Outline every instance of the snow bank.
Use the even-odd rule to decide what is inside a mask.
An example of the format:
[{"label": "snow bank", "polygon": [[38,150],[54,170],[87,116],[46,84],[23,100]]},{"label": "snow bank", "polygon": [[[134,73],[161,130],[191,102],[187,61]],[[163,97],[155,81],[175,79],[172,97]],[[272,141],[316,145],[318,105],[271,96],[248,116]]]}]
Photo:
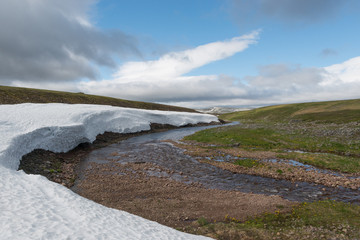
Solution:
[{"label": "snow bank", "polygon": [[218,121],[215,116],[202,114],[143,110],[97,105],[41,104],[20,104],[18,105],[0,105],[0,222],[1,230],[0,239],[203,239],[204,237],[186,234],[131,214],[121,211],[108,208],[81,197],[64,187],[54,183],[39,175],[28,175],[21,171],[16,171],[22,156],[38,148],[59,152],[68,151],[82,142],[93,142],[98,134],[108,131],[123,133],[135,132],[150,129],[150,123],[170,124],[177,126],[202,122]]}]

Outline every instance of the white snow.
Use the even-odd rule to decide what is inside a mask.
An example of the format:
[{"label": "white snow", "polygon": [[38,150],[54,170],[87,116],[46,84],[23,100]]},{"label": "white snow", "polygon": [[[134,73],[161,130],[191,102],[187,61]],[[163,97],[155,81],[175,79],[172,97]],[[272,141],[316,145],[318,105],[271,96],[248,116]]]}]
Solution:
[{"label": "white snow", "polygon": [[62,152],[70,150],[82,142],[93,142],[97,135],[107,131],[126,133],[150,129],[150,123],[169,124],[179,126],[191,123],[218,121],[216,117],[211,115],[192,113],[143,110],[97,105],[41,104],[19,104],[17,105],[0,105],[0,224],[1,228],[0,239],[206,239],[205,237],[186,234],[126,212],[108,208],[81,197],[65,187],[54,183],[39,175],[29,175],[17,170],[21,157],[35,149],[39,148],[56,152]]}]

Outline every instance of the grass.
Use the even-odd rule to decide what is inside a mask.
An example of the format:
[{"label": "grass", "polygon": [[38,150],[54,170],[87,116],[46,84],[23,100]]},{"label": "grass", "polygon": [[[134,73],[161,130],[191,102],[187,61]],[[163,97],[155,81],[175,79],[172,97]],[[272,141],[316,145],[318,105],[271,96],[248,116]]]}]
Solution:
[{"label": "grass", "polygon": [[341,123],[358,122],[360,119],[360,99],[355,99],[353,100],[332,101],[326,102],[319,102],[305,103],[291,104],[272,106],[254,109],[249,111],[245,111],[226,114],[221,115],[220,118],[232,121],[267,121],[276,122],[301,121],[308,122],[331,123]]},{"label": "grass", "polygon": [[248,126],[238,125],[239,126],[234,126],[211,129],[201,131],[189,136],[185,137],[186,140],[194,140],[200,142],[210,143],[224,146],[225,145],[231,146],[236,145],[245,149],[270,150],[289,150],[287,149],[300,150],[310,152],[329,152],[340,155],[351,155],[360,156],[360,140],[355,141],[352,139],[348,139],[347,136],[334,138],[323,136],[317,136],[308,132],[303,134],[301,131],[290,131],[286,129],[282,129],[276,128],[270,125],[246,125]]},{"label": "grass", "polygon": [[206,218],[202,217],[200,217],[197,221],[197,222],[200,226],[204,226],[209,224],[209,223]]},{"label": "grass", "polygon": [[280,213],[279,211],[272,213],[266,213],[261,216],[255,217],[244,222],[239,221],[229,216],[225,216],[224,222],[220,223],[209,223],[205,225],[201,225],[197,228],[185,229],[189,232],[206,235],[220,239],[286,239],[330,239],[328,238],[344,239],[348,238],[352,239],[356,239],[360,238],[360,206],[334,201],[327,200],[310,203],[305,202],[294,207],[291,212]]},{"label": "grass", "polygon": [[114,106],[134,108],[154,110],[173,111],[195,112],[195,110],[179,107],[165,105],[153,103],[149,103],[137,101],[132,101],[108,97],[84,94],[85,93],[74,93],[57,91],[43,90],[27,88],[10,87],[4,86],[0,86],[0,104],[11,104],[28,103],[58,103],[81,104],[90,104],[109,105]]},{"label": "grass", "polygon": [[330,229],[335,226],[346,224],[360,229],[360,206],[329,200],[319,201],[311,203],[304,202],[293,208],[290,213],[282,213],[278,212],[272,213],[266,213],[260,217],[256,217],[245,222],[242,226],[249,227],[259,227],[261,228],[278,230],[282,228],[287,229],[294,227],[310,226],[327,228]]},{"label": "grass", "polygon": [[260,164],[258,160],[249,158],[244,158],[246,159],[240,159],[235,161],[234,164],[240,166],[248,168],[256,167]]},{"label": "grass", "polygon": [[276,156],[283,159],[290,159],[295,160],[299,162],[315,166],[321,168],[333,170],[348,173],[356,173],[360,172],[360,159],[355,157],[343,156],[333,154],[323,153],[325,154],[309,153],[302,153],[292,152],[290,153],[280,153]]},{"label": "grass", "polygon": [[255,148],[268,149],[272,149],[277,147],[278,143],[277,141],[272,141],[277,139],[277,135],[274,130],[262,128],[252,129],[247,129],[237,126],[232,126],[230,127],[226,127],[210,129],[198,132],[190,136],[185,137],[186,140],[195,140],[201,142],[210,143],[220,145],[229,145],[239,144],[240,147],[248,149]]},{"label": "grass", "polygon": [[[329,130],[319,131],[319,125],[307,127],[305,132],[303,126],[297,125],[296,123],[289,125],[284,124],[280,125],[275,125],[270,123],[264,124],[250,124],[210,129],[198,132],[185,138],[187,140],[194,140],[200,142],[215,144],[221,147],[231,147],[235,146],[242,149],[254,151],[268,151],[277,152],[279,158],[292,159],[321,168],[336,170],[342,172],[355,173],[360,172],[360,138],[356,136],[350,136],[347,133],[343,135],[338,134],[332,135],[327,134]],[[300,150],[305,153],[288,153],[287,150]]]},{"label": "grass", "polygon": [[[187,137],[184,139],[214,144],[219,148],[238,148],[249,151],[260,151],[275,152],[278,159],[293,159],[303,163],[326,169],[349,173],[360,173],[360,99],[355,100],[292,104],[266,107],[252,110],[221,115],[221,119],[233,121],[240,121],[241,125],[204,130]],[[360,206],[327,200],[310,203],[305,202],[293,208],[291,212],[280,213],[279,211],[258,216],[243,222],[228,216],[223,223],[211,223],[188,230],[190,232],[209,236],[218,239],[360,239]],[[252,167],[252,160],[240,163]],[[284,169],[276,169],[277,174],[283,174]]]}]

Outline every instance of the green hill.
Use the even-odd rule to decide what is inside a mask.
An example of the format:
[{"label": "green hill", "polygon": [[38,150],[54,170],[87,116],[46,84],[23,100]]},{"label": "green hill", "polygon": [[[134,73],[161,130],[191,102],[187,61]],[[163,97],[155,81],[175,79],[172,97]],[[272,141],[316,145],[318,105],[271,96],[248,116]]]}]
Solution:
[{"label": "green hill", "polygon": [[123,107],[145,109],[154,110],[175,111],[192,112],[196,112],[195,110],[186,108],[179,107],[160,104],[151,103],[136,101],[132,101],[108,97],[84,94],[85,93],[73,93],[57,91],[43,90],[27,88],[12,87],[4,86],[0,86],[0,104],[6,104],[33,103],[58,103],[81,104],[92,104],[107,105]]},{"label": "green hill", "polygon": [[313,121],[325,123],[344,123],[360,121],[360,99],[356,99],[352,100],[346,100],[322,102],[317,102],[293,104],[279,105],[259,108],[247,111],[237,112],[221,115],[220,118],[233,121],[239,120],[242,121],[269,121],[273,122],[294,121]]}]

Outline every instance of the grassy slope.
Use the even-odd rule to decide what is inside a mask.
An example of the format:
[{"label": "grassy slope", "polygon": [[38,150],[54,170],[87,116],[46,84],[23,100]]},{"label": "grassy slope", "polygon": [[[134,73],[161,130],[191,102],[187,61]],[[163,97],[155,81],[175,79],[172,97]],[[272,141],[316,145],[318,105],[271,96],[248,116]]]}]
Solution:
[{"label": "grassy slope", "polygon": [[[278,158],[292,159],[319,167],[343,172],[356,173],[360,173],[360,131],[357,124],[360,122],[360,100],[353,100],[309,103],[292,104],[266,107],[252,110],[221,115],[220,118],[228,120],[237,120],[246,124],[218,129],[212,129],[195,133],[194,135],[187,137],[187,139],[210,143],[230,145],[236,144],[247,150],[252,149],[263,150],[277,152],[283,152],[278,154]],[[309,153],[287,153],[286,150],[301,150]],[[325,154],[316,154],[320,152]]]},{"label": "grassy slope", "polygon": [[248,111],[238,112],[226,114],[219,116],[223,119],[235,121],[236,120],[266,121],[287,121],[292,120],[311,121],[315,121],[329,123],[329,122],[340,123],[346,123],[360,120],[360,99],[356,99],[354,100],[348,100],[336,101],[307,103],[291,104],[272,106],[255,109]]},{"label": "grassy slope", "polygon": [[195,112],[195,110],[185,108],[145,102],[133,101],[124,100],[115,98],[84,94],[82,93],[74,93],[55,91],[34,89],[28,88],[9,87],[5,86],[0,86],[0,104],[16,104],[28,102],[33,103],[59,103],[82,104],[90,104],[109,105],[123,107],[146,109],[155,110],[174,111]]},{"label": "grassy slope", "polygon": [[[274,152],[278,153],[278,158],[288,158],[319,167],[343,172],[360,173],[360,99],[352,100],[293,104],[265,107],[253,110],[220,115],[221,119],[243,122],[239,125],[206,130],[199,132],[187,137],[187,139],[211,143],[253,151],[261,150]],[[261,216],[242,223],[235,222],[227,223],[203,224],[193,232],[207,235],[220,239],[353,239],[360,239],[359,206],[339,202],[325,201],[323,202],[303,203],[297,207],[290,213],[278,213]],[[307,151],[307,153],[296,152],[290,153],[286,152],[287,149]]]}]

